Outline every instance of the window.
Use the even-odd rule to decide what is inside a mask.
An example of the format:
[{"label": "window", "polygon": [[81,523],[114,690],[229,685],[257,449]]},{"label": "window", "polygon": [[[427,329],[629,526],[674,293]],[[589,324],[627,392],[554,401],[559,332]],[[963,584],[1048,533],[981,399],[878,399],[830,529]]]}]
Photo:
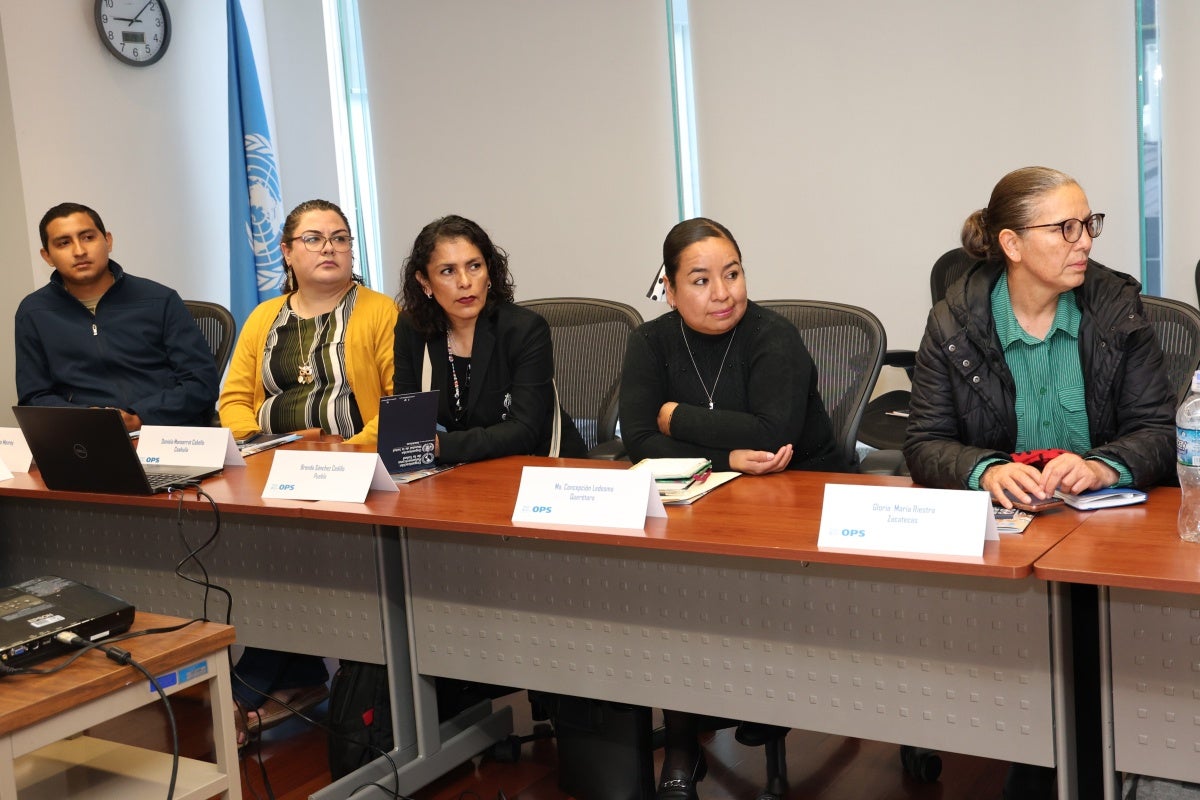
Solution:
[{"label": "window", "polygon": [[1162,76],[1157,37],[1157,0],[1138,0],[1136,7],[1137,18],[1138,124],[1140,208],[1142,221],[1141,241],[1142,261],[1142,281],[1145,293],[1151,295],[1161,295],[1163,282],[1162,261],[1163,231],[1160,134],[1161,128],[1160,84]]},{"label": "window", "polygon": [[677,177],[680,220],[689,219],[701,215],[698,157],[696,147],[696,133],[690,33],[687,0],[667,0],[670,70],[675,134]]},{"label": "window", "polygon": [[377,199],[374,176],[368,97],[364,69],[357,0],[324,0],[325,26],[330,67],[331,96],[335,116],[334,133],[337,144],[340,205],[357,227],[355,232],[358,266],[367,285],[379,289],[384,285],[377,215]]}]

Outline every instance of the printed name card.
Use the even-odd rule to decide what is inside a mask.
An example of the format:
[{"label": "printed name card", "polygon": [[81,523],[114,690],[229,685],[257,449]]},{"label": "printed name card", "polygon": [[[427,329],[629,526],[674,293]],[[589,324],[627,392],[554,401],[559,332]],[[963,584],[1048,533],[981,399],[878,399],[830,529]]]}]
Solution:
[{"label": "printed name card", "polygon": [[142,463],[148,465],[163,465],[197,467],[209,469],[219,469],[225,466],[245,466],[245,462],[228,428],[145,425],[141,428],[137,452]]},{"label": "printed name card", "polygon": [[666,512],[649,470],[624,470],[527,467],[523,468],[521,481],[512,517],[513,522],[636,529],[643,530],[647,516],[666,517]]},{"label": "printed name card", "polygon": [[[20,427],[0,427],[0,460],[7,469],[13,472],[28,472],[32,462],[32,456]],[[11,473],[2,479],[12,478]]]},{"label": "printed name card", "polygon": [[999,538],[988,492],[979,491],[826,484],[817,547],[828,548],[978,557],[983,554],[985,540]]},{"label": "printed name card", "polygon": [[262,497],[268,499],[325,500],[362,503],[371,489],[389,492],[398,492],[397,486],[387,472],[378,454],[334,451],[302,451],[276,450]]}]

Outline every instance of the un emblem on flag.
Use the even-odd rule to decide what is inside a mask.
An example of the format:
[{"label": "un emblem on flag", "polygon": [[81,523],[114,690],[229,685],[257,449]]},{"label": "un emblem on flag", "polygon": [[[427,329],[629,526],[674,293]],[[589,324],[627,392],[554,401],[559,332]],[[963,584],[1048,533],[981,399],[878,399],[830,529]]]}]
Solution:
[{"label": "un emblem on flag", "polygon": [[284,216],[279,178],[273,146],[269,138],[260,134],[251,134],[244,137],[250,219],[247,225],[247,236],[254,253],[258,289],[260,293],[277,290],[283,285],[284,277],[280,240]]}]

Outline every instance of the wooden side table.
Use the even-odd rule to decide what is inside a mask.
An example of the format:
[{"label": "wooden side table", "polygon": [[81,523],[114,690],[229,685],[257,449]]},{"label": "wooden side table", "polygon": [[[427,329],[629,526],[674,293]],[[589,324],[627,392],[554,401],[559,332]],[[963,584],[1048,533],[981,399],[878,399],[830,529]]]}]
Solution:
[{"label": "wooden side table", "polygon": [[[62,672],[47,676],[7,676],[0,679],[0,800],[27,800],[75,797],[120,800],[165,798],[171,770],[171,755],[79,734],[84,730],[161,699],[139,670],[112,662],[100,652],[90,652]],[[134,638],[121,643],[156,679],[168,695],[201,683],[208,683],[216,763],[181,758],[175,793],[176,800],[204,800],[215,797],[240,800],[241,792],[233,718],[234,711],[227,647],[235,641],[234,627],[212,623],[197,623],[175,632]],[[168,627],[185,621],[174,617],[138,612],[133,630]]]}]

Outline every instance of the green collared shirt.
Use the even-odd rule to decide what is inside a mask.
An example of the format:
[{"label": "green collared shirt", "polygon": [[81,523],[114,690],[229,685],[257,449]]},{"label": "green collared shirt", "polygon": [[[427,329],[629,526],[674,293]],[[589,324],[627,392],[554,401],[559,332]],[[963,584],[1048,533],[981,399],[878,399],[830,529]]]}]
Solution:
[{"label": "green collared shirt", "polygon": [[[991,292],[991,309],[997,334],[1016,388],[1016,413],[1018,424],[1015,452],[1043,449],[1061,449],[1083,454],[1091,449],[1084,380],[1078,345],[1081,313],[1073,291],[1063,292],[1059,297],[1054,319],[1045,338],[1040,340],[1028,334],[1017,321],[1012,307],[1006,274],[1003,274]],[[973,469],[968,482],[969,488],[978,489],[982,472],[1000,459],[984,459]],[[1125,466],[1110,459],[1100,459],[1118,472],[1118,486],[1132,485],[1132,475]]]}]

